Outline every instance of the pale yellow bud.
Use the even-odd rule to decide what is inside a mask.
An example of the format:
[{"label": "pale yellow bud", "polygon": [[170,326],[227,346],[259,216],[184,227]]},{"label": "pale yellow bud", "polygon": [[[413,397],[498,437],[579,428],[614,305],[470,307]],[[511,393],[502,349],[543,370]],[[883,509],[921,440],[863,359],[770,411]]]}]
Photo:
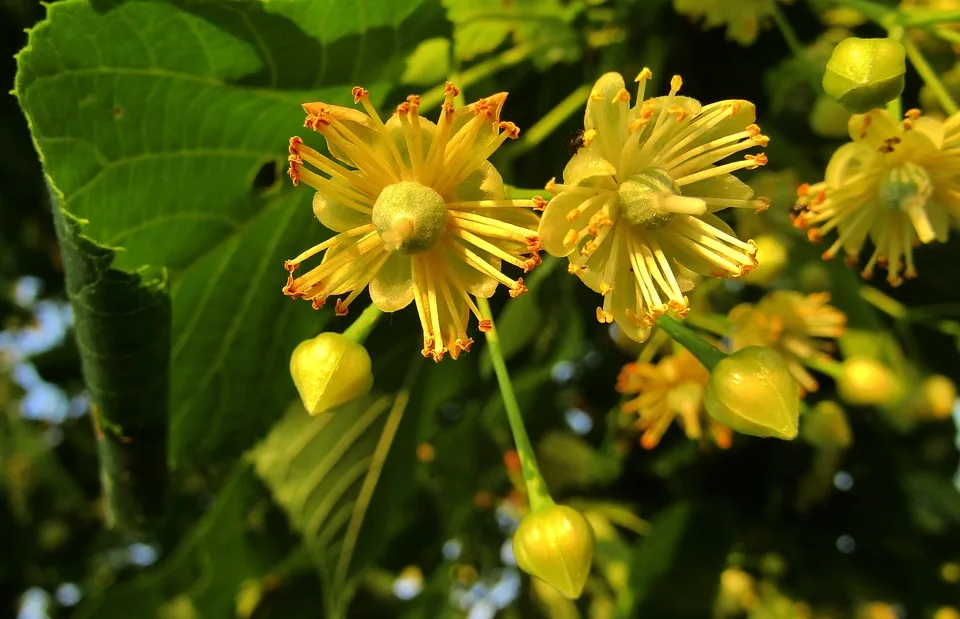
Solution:
[{"label": "pale yellow bud", "polygon": [[738,350],[716,364],[711,373],[704,395],[704,406],[709,415],[718,422],[738,432],[761,437],[773,437],[789,440],[797,437],[799,412],[799,389],[782,357],[771,348],[752,346]]},{"label": "pale yellow bud", "polygon": [[918,412],[922,417],[934,419],[946,419],[952,414],[957,401],[957,388],[953,381],[942,375],[933,375],[924,380],[920,388],[920,408]]},{"label": "pale yellow bud", "polygon": [[525,572],[551,585],[568,598],[575,599],[579,597],[588,578],[591,566],[594,547],[594,533],[587,519],[578,511],[568,506],[553,505],[530,514],[523,519],[513,536],[513,551],[518,566]]},{"label": "pale yellow bud", "polygon": [[787,262],[787,248],[782,238],[774,234],[763,234],[756,237],[755,242],[757,249],[755,257],[759,265],[742,278],[745,283],[761,286],[769,286],[783,270]]},{"label": "pale yellow bud", "polygon": [[899,397],[901,389],[900,381],[888,367],[873,358],[865,357],[853,357],[843,362],[840,375],[837,380],[837,386],[840,397],[847,403],[860,406],[879,405],[892,403]]},{"label": "pale yellow bud", "polygon": [[290,362],[290,372],[305,408],[312,415],[316,415],[367,394],[372,389],[373,379],[370,357],[365,348],[360,344],[341,334],[333,333],[323,333],[314,338],[301,342],[293,351]]},{"label": "pale yellow bud", "polygon": [[951,607],[940,607],[934,614],[932,619],[960,619],[960,613],[955,608]]}]

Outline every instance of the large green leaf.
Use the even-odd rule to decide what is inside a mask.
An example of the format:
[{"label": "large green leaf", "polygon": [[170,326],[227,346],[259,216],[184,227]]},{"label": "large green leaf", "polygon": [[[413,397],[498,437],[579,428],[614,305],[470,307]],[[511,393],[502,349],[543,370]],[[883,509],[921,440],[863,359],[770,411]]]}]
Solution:
[{"label": "large green leaf", "polygon": [[[379,545],[389,538],[384,532],[402,525],[397,503],[402,478],[379,484],[381,473],[394,471],[409,479],[410,462],[404,467],[386,465],[388,456],[400,452],[412,454],[418,419],[402,414],[409,398],[405,391],[398,396],[366,396],[320,416],[309,416],[299,406],[289,412],[250,454],[257,471],[314,554],[323,581],[327,616],[336,619],[343,617],[355,584],[354,574],[377,554]],[[369,515],[376,522],[375,526],[365,521]],[[393,500],[383,500],[384,493],[392,496]],[[405,439],[393,442],[399,433]],[[380,535],[372,535],[371,527]]]},{"label": "large green leaf", "polygon": [[[137,516],[136,500],[121,501],[118,496],[134,489],[130,458],[151,461],[140,468],[163,469],[164,445],[140,440],[140,435],[170,435],[166,458],[175,465],[206,464],[233,457],[266,431],[293,395],[285,360],[297,342],[321,329],[329,316],[282,297],[284,259],[321,240],[326,233],[311,215],[309,190],[276,181],[285,162],[287,138],[303,131],[300,103],[309,100],[350,103],[350,87],[360,82],[381,98],[402,68],[403,53],[414,46],[434,9],[421,1],[364,0],[364,11],[344,11],[338,0],[291,2],[97,2],[66,0],[49,5],[47,18],[30,33],[28,47],[19,54],[16,94],[25,112],[53,191],[72,302],[76,306],[84,369],[105,435],[112,443],[102,452],[116,507]],[[156,497],[162,486],[145,479]]]}]

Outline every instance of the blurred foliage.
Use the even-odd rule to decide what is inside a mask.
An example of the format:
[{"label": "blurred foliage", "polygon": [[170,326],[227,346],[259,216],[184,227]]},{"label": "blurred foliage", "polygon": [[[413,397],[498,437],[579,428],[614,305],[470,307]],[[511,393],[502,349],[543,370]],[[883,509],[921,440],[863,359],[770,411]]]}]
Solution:
[{"label": "blurred foliage", "polygon": [[[789,220],[798,181],[820,179],[829,156],[845,138],[845,117],[822,99],[819,80],[835,43],[847,35],[878,36],[881,29],[824,2],[760,3],[755,32],[740,11],[725,23],[717,2],[643,0],[365,0],[356,7],[338,0],[217,1],[6,0],[0,4],[0,58],[16,96],[0,98],[0,528],[0,617],[197,618],[397,617],[407,619],[702,617],[799,618],[944,617],[960,598],[960,496],[954,481],[959,447],[954,423],[922,388],[934,373],[960,380],[960,295],[955,284],[958,240],[917,250],[919,277],[896,289],[863,280],[839,261],[825,262]],[[790,443],[737,436],[728,450],[688,440],[674,428],[653,451],[641,449],[614,385],[623,364],[670,349],[662,339],[637,347],[593,319],[597,298],[566,273],[565,261],[548,259],[526,278],[529,294],[492,301],[518,398],[552,493],[588,516],[597,538],[593,573],[579,602],[518,574],[506,543],[527,507],[503,407],[481,337],[471,354],[436,365],[420,360],[416,313],[385,316],[365,344],[373,357],[376,394],[314,418],[298,406],[286,363],[296,343],[326,328],[340,331],[350,322],[283,297],[283,260],[327,234],[310,213],[308,191],[295,191],[283,176],[287,139],[301,131],[303,101],[351,104],[350,87],[362,83],[384,111],[415,89],[435,108],[443,79],[455,79],[469,99],[509,90],[504,116],[525,130],[493,159],[506,180],[525,196],[562,172],[590,85],[606,70],[633,76],[646,65],[659,95],[675,72],[683,75],[685,93],[704,101],[739,98],[755,101],[769,143],[769,167],[749,180],[772,204],[763,215],[738,213],[733,225],[788,257],[764,278],[699,286],[690,323],[723,337],[730,308],[760,301],[767,289],[827,292],[849,325],[833,356],[875,358],[903,384],[898,397],[877,406],[838,406],[835,365],[811,367],[822,385],[808,400],[800,438]],[[924,28],[908,30],[955,92],[956,52]],[[934,112],[933,95],[909,69],[903,104]],[[775,26],[777,15],[791,26],[800,48],[791,50]]]}]

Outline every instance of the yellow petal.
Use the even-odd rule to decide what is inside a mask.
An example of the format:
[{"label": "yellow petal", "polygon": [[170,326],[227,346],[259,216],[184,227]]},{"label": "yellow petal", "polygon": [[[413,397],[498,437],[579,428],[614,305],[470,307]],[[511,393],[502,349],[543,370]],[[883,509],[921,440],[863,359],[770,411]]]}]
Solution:
[{"label": "yellow petal", "polygon": [[385,312],[394,312],[406,307],[413,299],[414,294],[411,270],[411,258],[399,252],[393,252],[370,282],[369,291],[373,303],[381,310]]},{"label": "yellow petal", "polygon": [[318,219],[325,227],[338,233],[371,223],[371,216],[346,206],[334,199],[318,191],[313,197],[313,211]]}]

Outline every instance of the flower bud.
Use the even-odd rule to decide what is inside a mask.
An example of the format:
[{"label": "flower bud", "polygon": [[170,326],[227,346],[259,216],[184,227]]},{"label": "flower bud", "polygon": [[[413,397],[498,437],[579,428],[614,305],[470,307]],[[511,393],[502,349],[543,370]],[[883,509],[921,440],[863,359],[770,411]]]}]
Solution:
[{"label": "flower bud", "polygon": [[951,607],[940,607],[934,614],[932,619],[960,619],[960,613],[955,608]]},{"label": "flower bud", "polygon": [[906,68],[905,51],[901,43],[890,38],[868,39],[850,37],[840,42],[834,49],[823,76],[822,85],[824,91],[851,112],[861,114],[883,106],[899,96],[904,89]]},{"label": "flower bud", "polygon": [[848,110],[832,98],[826,95],[820,95],[816,100],[809,115],[808,120],[811,130],[817,135],[822,137],[839,139],[849,137],[848,125],[851,114]]},{"label": "flower bud", "polygon": [[773,437],[789,440],[797,437],[799,413],[799,389],[782,357],[769,347],[750,346],[737,351],[720,361],[712,370],[704,395],[704,405],[707,412],[714,420],[741,433],[762,437]]},{"label": "flower bud", "polygon": [[322,333],[315,338],[301,342],[293,351],[290,362],[290,372],[304,406],[311,415],[316,415],[369,393],[373,383],[370,358],[364,346],[339,333]]},{"label": "flower bud", "polygon": [[530,514],[523,519],[513,536],[513,551],[518,566],[524,571],[553,586],[568,598],[575,599],[579,597],[590,573],[594,544],[594,533],[587,519],[579,511],[567,506],[554,505]]},{"label": "flower bud", "polygon": [[839,404],[829,401],[824,401],[819,403],[812,409],[804,415],[801,430],[803,438],[809,444],[820,449],[847,449],[852,443],[852,433],[844,411]]},{"label": "flower bud", "polygon": [[921,383],[918,416],[928,419],[946,419],[952,414],[957,401],[957,390],[955,384],[948,377],[941,375],[934,375],[927,378]]},{"label": "flower bud", "polygon": [[787,249],[783,240],[780,236],[772,234],[763,234],[756,237],[755,242],[757,249],[755,257],[759,265],[742,278],[745,283],[761,286],[769,286],[781,273],[787,262]]},{"label": "flower bud", "polygon": [[865,357],[852,357],[842,363],[840,375],[837,379],[837,388],[841,399],[852,405],[863,406],[889,404],[893,402],[900,396],[900,382],[889,368],[873,358]]}]

